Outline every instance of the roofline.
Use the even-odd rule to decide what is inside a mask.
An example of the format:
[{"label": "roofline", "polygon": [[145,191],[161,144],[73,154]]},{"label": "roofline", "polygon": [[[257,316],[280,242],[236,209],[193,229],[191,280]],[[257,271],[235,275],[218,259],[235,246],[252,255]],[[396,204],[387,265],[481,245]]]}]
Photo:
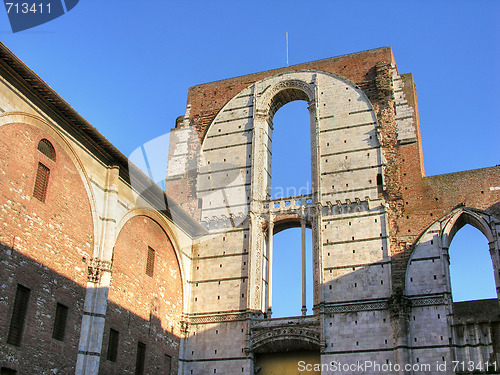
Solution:
[{"label": "roofline", "polygon": [[[71,132],[76,131],[85,141],[89,142],[90,149],[95,148],[108,166],[118,166],[123,180],[130,184],[130,169],[133,169],[133,173],[141,175],[145,186],[156,186],[151,189],[147,189],[144,196],[153,206],[162,207],[157,200],[161,199],[163,206],[167,200],[167,194],[155,184],[139,169],[131,163],[129,165],[129,159],[122,153],[94,127],[63,99],[45,82],[0,41],[0,68],[6,71],[14,81],[16,88],[20,90],[24,89],[25,93],[31,94],[42,108],[49,116],[62,119],[60,126]],[[164,215],[181,224],[180,227],[193,237],[200,235],[204,229],[192,219],[179,207],[174,206],[162,211]],[[164,198],[159,198],[162,193]]]},{"label": "roofline", "polygon": [[110,159],[120,166],[128,166],[128,158],[122,153],[94,127],[73,108],[61,97],[44,81],[25,64],[11,51],[0,41],[0,60],[10,71],[11,75],[19,81],[23,82],[32,93],[58,115],[61,117],[82,135],[105,154]]}]

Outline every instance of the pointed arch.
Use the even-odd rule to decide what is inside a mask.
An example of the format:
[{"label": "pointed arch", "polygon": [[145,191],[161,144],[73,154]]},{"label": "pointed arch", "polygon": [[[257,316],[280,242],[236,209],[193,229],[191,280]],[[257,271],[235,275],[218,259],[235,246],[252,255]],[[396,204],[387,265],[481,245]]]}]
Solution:
[{"label": "pointed arch", "polygon": [[455,211],[449,219],[445,221],[442,233],[442,241],[443,247],[448,248],[454,236],[464,225],[469,224],[476,228],[484,234],[490,244],[494,242],[494,236],[488,221],[490,220],[488,215],[478,210],[467,208],[463,208]]},{"label": "pointed arch", "polygon": [[181,252],[181,248],[176,235],[174,225],[167,220],[161,213],[155,210],[150,210],[142,208],[135,208],[126,213],[117,224],[114,242],[116,243],[118,237],[126,223],[130,221],[133,218],[140,216],[147,217],[160,226],[160,227],[170,241],[175,255],[180,273],[182,289],[183,303],[183,310],[187,312],[187,304],[190,298],[186,298],[188,292],[185,274],[186,274],[186,270],[184,268]]}]

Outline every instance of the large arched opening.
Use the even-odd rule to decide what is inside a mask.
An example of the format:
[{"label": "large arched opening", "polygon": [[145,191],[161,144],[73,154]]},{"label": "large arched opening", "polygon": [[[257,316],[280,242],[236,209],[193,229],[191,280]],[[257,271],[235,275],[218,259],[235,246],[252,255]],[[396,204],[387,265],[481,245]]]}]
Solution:
[{"label": "large arched opening", "polygon": [[306,195],[311,194],[311,160],[310,115],[307,106],[307,102],[302,100],[298,100],[286,104],[281,108],[276,113],[272,119],[272,152],[270,194],[272,199]]},{"label": "large arched opening", "polygon": [[[270,138],[272,138],[270,179],[268,186],[268,195],[272,200],[289,199],[288,203],[296,197],[309,197],[312,191],[311,154],[311,115],[308,109],[309,102],[306,93],[297,89],[287,89],[277,93],[271,102],[269,109]],[[312,232],[306,219],[302,218],[305,226],[301,229],[301,214],[296,210],[282,216],[281,221],[275,225],[273,236],[273,247],[270,277],[272,277],[270,297],[268,312],[275,318],[304,315],[312,312],[313,273],[312,264]],[[302,235],[303,230],[305,240],[303,245]]]},{"label": "large arched opening", "polygon": [[498,346],[496,338],[500,329],[499,308],[495,274],[498,274],[498,256],[493,235],[485,216],[478,212],[464,210],[453,217],[445,228],[443,243],[448,246],[449,266],[449,289],[452,299],[452,334],[455,351],[455,359],[459,361],[479,363],[485,364],[479,373],[485,373],[490,369],[487,364],[497,360]]},{"label": "large arched opening", "polygon": [[451,293],[454,302],[459,302],[477,300],[496,299],[497,297],[493,266],[492,260],[490,255],[487,238],[475,227],[469,224],[465,224],[461,229],[457,231],[452,240],[449,247],[450,263],[450,273]]},{"label": "large arched opening", "polygon": [[[272,274],[273,280],[272,286],[273,290],[272,311],[272,317],[277,318],[297,316],[301,315],[304,307],[303,302],[303,294],[302,285],[303,281],[302,266],[302,230],[299,223],[299,227],[295,227],[280,231],[273,236],[273,270]],[[305,268],[306,272],[305,279],[305,308],[306,313],[311,313],[313,302],[312,293],[313,289],[312,282],[312,232],[310,228],[306,228],[305,233]]]}]

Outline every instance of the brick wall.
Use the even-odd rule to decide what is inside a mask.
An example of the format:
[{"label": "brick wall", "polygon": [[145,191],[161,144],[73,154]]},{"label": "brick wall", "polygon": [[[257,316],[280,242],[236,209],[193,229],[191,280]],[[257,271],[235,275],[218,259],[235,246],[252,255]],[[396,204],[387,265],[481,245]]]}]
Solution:
[{"label": "brick wall", "polygon": [[[182,310],[182,284],[180,268],[171,242],[159,224],[146,216],[135,216],[124,225],[118,236],[114,250],[111,286],[109,292],[109,302],[106,317],[100,368],[100,373],[111,374],[122,374],[135,367],[137,344],[138,340],[146,345],[146,373],[151,374],[168,373],[165,367],[165,355],[172,357],[172,374],[176,373],[181,332],[180,325]],[[110,328],[119,332],[118,358],[116,362],[106,360]],[[154,264],[152,276],[146,275],[148,247],[154,250]]]},{"label": "brick wall", "polygon": [[[2,227],[0,234],[1,279],[0,328],[0,365],[16,369],[21,373],[40,373],[55,368],[68,373],[74,372],[87,274],[86,262],[91,256],[93,248],[93,226],[90,206],[86,191],[76,167],[57,139],[38,128],[23,124],[11,124],[0,127],[0,176],[0,220]],[[25,328],[20,347],[8,344],[5,339],[8,334],[17,284],[31,289]],[[39,161],[50,168],[46,202],[42,202],[32,196],[37,168]],[[66,333],[63,342],[52,338],[52,333],[57,302],[69,307]],[[36,149],[41,138],[47,138],[55,148],[56,160],[51,160]]]}]

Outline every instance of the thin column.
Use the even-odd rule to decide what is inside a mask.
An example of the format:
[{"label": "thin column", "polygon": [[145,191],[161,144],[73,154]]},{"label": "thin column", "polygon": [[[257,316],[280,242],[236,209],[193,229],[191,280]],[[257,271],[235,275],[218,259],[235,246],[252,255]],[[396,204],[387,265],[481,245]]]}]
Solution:
[{"label": "thin column", "polygon": [[273,218],[271,215],[268,228],[268,300],[267,313],[269,319],[272,313],[272,277],[273,255],[273,231],[274,225]]},{"label": "thin column", "polygon": [[116,235],[118,197],[119,167],[112,166],[108,168],[107,174],[106,189],[104,196],[104,200],[100,202],[98,209],[103,218],[100,222],[100,229],[99,246],[93,257],[88,263],[88,278],[80,334],[75,372],[76,375],[98,375],[99,369],[108,298],[108,292],[111,282],[111,262],[113,254],[113,247]]},{"label": "thin column", "polygon": [[494,271],[494,276],[496,287],[497,295],[497,299],[499,299],[500,301],[500,276],[499,272],[500,268],[500,264],[498,255],[499,253],[496,248],[495,244],[496,240],[492,240],[494,241],[489,242],[489,250],[493,265]]},{"label": "thin column", "polygon": [[305,224],[305,219],[304,215],[302,215],[301,222],[301,226],[302,248],[302,307],[301,312],[302,310],[302,315],[305,316],[307,311],[306,302],[306,253]]}]

